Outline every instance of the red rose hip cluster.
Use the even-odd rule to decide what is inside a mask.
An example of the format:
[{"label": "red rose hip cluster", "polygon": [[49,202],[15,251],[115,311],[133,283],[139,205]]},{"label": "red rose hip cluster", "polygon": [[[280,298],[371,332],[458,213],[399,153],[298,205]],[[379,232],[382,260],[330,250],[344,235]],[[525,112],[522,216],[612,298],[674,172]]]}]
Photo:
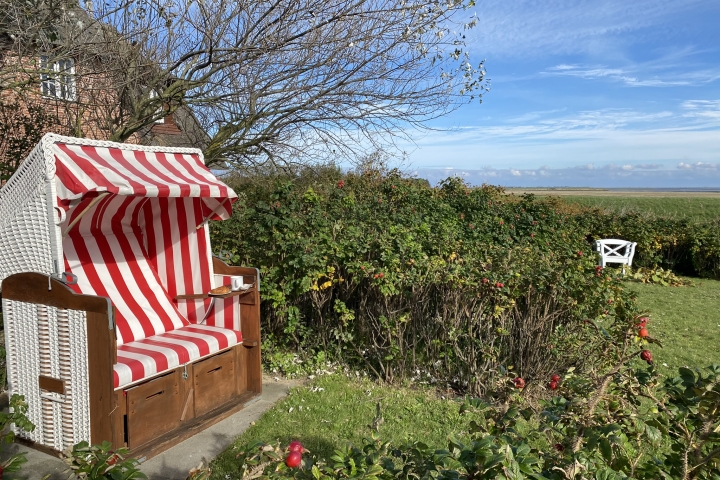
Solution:
[{"label": "red rose hip cluster", "polygon": [[302,461],[302,453],[304,450],[302,443],[296,440],[290,443],[288,447],[289,452],[285,460],[285,464],[290,468],[297,468],[301,465]]}]

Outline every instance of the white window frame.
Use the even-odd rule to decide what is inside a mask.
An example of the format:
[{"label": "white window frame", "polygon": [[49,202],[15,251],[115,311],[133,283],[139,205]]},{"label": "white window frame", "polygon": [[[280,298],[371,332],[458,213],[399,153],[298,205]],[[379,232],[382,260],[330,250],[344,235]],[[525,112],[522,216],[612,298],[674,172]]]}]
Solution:
[{"label": "white window frame", "polygon": [[[159,96],[156,90],[152,89],[150,89],[149,94],[149,98],[152,99],[156,98]],[[164,116],[163,116],[158,119],[157,119],[153,122],[159,124],[164,124],[165,120]],[[164,110],[163,106],[159,106],[161,107],[156,111],[156,113],[160,113],[164,111]]]},{"label": "white window frame", "polygon": [[51,63],[48,56],[44,55],[40,57],[40,66],[41,72],[40,76],[41,84],[40,86],[43,97],[48,98],[72,101],[77,99],[75,63],[73,59],[64,59],[56,60]]}]

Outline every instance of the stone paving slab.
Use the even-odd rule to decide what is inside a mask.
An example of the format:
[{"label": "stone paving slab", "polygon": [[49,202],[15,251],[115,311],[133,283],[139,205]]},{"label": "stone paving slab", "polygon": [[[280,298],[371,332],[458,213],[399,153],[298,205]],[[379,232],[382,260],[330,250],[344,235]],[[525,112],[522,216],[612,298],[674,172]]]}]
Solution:
[{"label": "stone paving slab", "polygon": [[[300,385],[301,381],[291,381],[285,380],[277,381],[264,376],[262,397],[253,401],[242,410],[222,421],[141,464],[140,469],[152,480],[186,480],[189,471],[204,462],[209,462],[229,445],[266,411],[278,401],[286,396],[290,388]],[[18,444],[14,444],[4,447],[0,458],[4,459],[16,452],[27,452],[28,461],[17,474],[6,474],[4,478],[21,480],[67,480],[69,475],[67,467],[62,460]]]}]

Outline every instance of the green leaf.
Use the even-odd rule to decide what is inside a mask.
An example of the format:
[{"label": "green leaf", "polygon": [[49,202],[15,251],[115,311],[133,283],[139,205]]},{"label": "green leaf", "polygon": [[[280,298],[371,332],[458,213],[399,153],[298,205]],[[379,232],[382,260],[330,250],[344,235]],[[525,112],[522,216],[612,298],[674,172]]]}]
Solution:
[{"label": "green leaf", "polygon": [[610,443],[607,438],[601,438],[599,442],[599,446],[601,454],[608,463],[612,461],[612,448]]}]

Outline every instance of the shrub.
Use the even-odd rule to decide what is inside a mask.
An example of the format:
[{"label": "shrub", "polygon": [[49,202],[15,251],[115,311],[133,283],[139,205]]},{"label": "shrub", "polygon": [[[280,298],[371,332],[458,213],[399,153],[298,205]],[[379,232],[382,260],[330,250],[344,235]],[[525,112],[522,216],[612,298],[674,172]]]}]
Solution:
[{"label": "shrub", "polygon": [[[649,348],[657,342],[650,337],[637,336],[638,327],[647,327],[647,319],[629,303],[620,307],[627,315],[607,325],[591,322],[591,327],[605,354],[592,360],[592,368],[583,374],[572,368],[544,379],[557,395],[536,404],[521,393],[513,393],[502,403],[466,397],[460,411],[478,419],[470,423],[471,439],[462,443],[450,433],[447,449],[435,450],[417,440],[401,445],[392,445],[374,436],[358,448],[352,446],[339,450],[329,459],[306,455],[299,468],[291,468],[295,463],[284,461],[289,451],[278,444],[252,443],[237,453],[237,473],[244,478],[295,478],[299,479],[364,478],[386,479],[399,478],[508,478],[563,479],[567,478],[640,479],[717,479],[720,468],[720,366],[712,366],[702,370],[680,369],[678,377],[662,379],[655,370]],[[638,357],[646,361],[649,367],[638,367]],[[212,468],[201,473],[210,476]],[[528,421],[535,428],[525,428]]]},{"label": "shrub", "polygon": [[700,276],[709,278],[720,279],[720,222],[713,222],[699,225],[695,228],[692,240],[692,250],[691,248],[693,266]]},{"label": "shrub", "polygon": [[615,275],[595,268],[595,258],[586,239],[570,215],[530,195],[521,198],[505,196],[499,187],[470,188],[459,179],[450,178],[436,188],[394,172],[365,171],[343,175],[332,169],[316,177],[306,172],[290,180],[279,176],[272,181],[246,181],[233,185],[242,197],[231,221],[219,223],[212,232],[214,245],[227,253],[228,260],[261,267],[263,279],[263,330],[280,346],[309,356],[321,351],[336,360],[362,365],[378,377],[390,381],[424,375],[479,394],[494,389],[508,367],[531,379],[555,370],[573,366],[582,371],[598,345],[584,341],[588,333],[587,319],[611,319],[616,313],[616,303],[624,294]]}]

